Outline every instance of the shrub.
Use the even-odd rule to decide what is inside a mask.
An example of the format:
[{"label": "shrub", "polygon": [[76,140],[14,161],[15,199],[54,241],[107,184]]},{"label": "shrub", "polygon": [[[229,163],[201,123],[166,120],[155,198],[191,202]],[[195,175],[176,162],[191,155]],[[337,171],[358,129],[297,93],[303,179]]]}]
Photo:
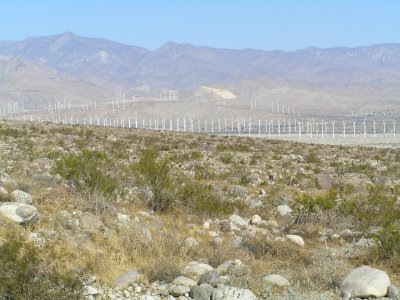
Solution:
[{"label": "shrub", "polygon": [[170,208],[176,202],[175,195],[175,188],[170,173],[170,161],[166,158],[157,162],[158,152],[153,149],[147,149],[142,151],[142,155],[139,161],[133,168],[135,169],[142,175],[145,182],[151,188],[152,196],[147,198],[147,206],[154,211],[164,211]]},{"label": "shrub", "polygon": [[81,154],[70,154],[62,156],[59,160],[57,160],[54,168],[54,172],[60,174],[65,179],[73,181],[76,187],[80,190],[87,190],[90,192],[97,192],[108,195],[113,193],[118,188],[118,183],[116,179],[106,173],[106,171],[112,164],[105,153],[98,151],[83,150]]},{"label": "shrub", "polygon": [[376,247],[378,258],[389,261],[394,268],[397,269],[400,267],[400,224],[391,224],[386,227],[381,229],[378,233],[373,236],[377,241],[377,249]]},{"label": "shrub", "polygon": [[61,274],[55,270],[48,269],[39,257],[35,247],[30,245],[24,245],[20,240],[11,240],[0,246],[0,299],[11,299],[15,300],[32,299],[80,299],[82,287],[77,277],[71,274]]},{"label": "shrub", "polygon": [[232,163],[234,158],[232,154],[230,153],[225,153],[220,155],[220,161],[225,164],[230,164]]},{"label": "shrub", "polygon": [[296,203],[302,206],[302,208],[306,209],[308,211],[316,211],[317,208],[330,210],[334,208],[336,204],[336,200],[337,194],[336,190],[332,189],[330,189],[325,195],[321,195],[314,197],[308,194],[303,194],[299,196],[298,196],[294,199]]}]

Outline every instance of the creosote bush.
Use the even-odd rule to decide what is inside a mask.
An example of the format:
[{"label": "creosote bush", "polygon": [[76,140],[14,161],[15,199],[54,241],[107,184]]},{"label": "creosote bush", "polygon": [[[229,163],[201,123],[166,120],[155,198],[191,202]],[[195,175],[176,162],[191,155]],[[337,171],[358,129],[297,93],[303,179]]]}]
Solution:
[{"label": "creosote bush", "polygon": [[98,151],[92,151],[84,149],[81,154],[70,154],[64,155],[58,160],[57,160],[53,171],[61,175],[65,179],[73,181],[74,185],[80,190],[86,190],[90,192],[97,192],[108,195],[112,194],[118,188],[118,183],[116,179],[110,175],[106,173],[112,165],[112,162],[105,153]]},{"label": "creosote bush", "polygon": [[47,300],[60,299],[80,299],[82,291],[82,286],[77,276],[70,274],[61,274],[57,271],[48,268],[40,258],[38,251],[35,247],[18,240],[10,240],[0,246],[0,299],[26,300],[27,299],[42,299]]}]

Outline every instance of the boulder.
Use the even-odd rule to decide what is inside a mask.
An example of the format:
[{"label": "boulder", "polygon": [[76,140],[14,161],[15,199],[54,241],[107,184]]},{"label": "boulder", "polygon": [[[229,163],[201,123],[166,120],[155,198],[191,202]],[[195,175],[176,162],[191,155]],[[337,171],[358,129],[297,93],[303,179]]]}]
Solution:
[{"label": "boulder", "polygon": [[83,230],[98,233],[98,232],[102,232],[105,230],[105,226],[103,222],[101,221],[99,217],[88,212],[85,212],[80,218],[80,223]]},{"label": "boulder", "polygon": [[276,207],[277,212],[280,216],[284,216],[289,215],[292,213],[292,209],[288,206],[284,204],[285,205],[280,205]]},{"label": "boulder", "polygon": [[370,297],[384,297],[388,293],[388,289],[390,285],[390,279],[388,275],[384,271],[366,266],[362,266],[352,270],[344,279],[341,284],[340,287],[343,297],[343,299],[349,299],[353,297],[367,298]]},{"label": "boulder", "polygon": [[10,196],[8,192],[5,188],[1,187],[0,188],[0,202],[4,202],[9,201]]},{"label": "boulder", "polygon": [[197,276],[200,276],[204,274],[209,271],[213,270],[213,266],[212,268],[210,265],[193,261],[192,262],[188,262],[190,263],[184,268],[184,273],[193,274]]},{"label": "boulder", "polygon": [[190,292],[190,288],[188,286],[176,285],[171,285],[169,288],[169,294],[175,297],[183,296],[184,295]]},{"label": "boulder", "polygon": [[248,226],[248,222],[244,219],[241,217],[237,215],[232,215],[229,217],[229,221],[235,226],[240,228],[244,228]]},{"label": "boulder", "polygon": [[291,242],[299,246],[300,247],[304,247],[305,244],[303,238],[297,235],[286,235],[286,238]]},{"label": "boulder", "polygon": [[125,289],[128,288],[131,284],[135,283],[140,282],[141,276],[141,275],[139,272],[135,271],[127,271],[119,276],[115,281],[116,288],[117,287],[121,289]]},{"label": "boulder", "polygon": [[250,224],[255,225],[262,221],[262,219],[259,215],[255,214],[257,215],[253,215],[250,221]]},{"label": "boulder", "polygon": [[19,224],[23,225],[32,224],[36,222],[39,218],[39,214],[36,208],[32,205],[22,203],[10,202],[6,202],[4,203],[0,203],[0,215],[1,215]]},{"label": "boulder", "polygon": [[290,286],[290,282],[284,277],[280,275],[276,274],[272,274],[268,275],[263,278],[264,282],[268,285],[282,287],[286,287]]},{"label": "boulder", "polygon": [[207,272],[200,277],[199,284],[206,283],[214,287],[216,287],[218,284],[220,280],[220,275],[217,270],[213,270]]},{"label": "boulder", "polygon": [[250,290],[242,288],[232,287],[227,287],[229,286],[221,288],[215,289],[214,290],[211,297],[212,300],[257,300],[257,298]]},{"label": "boulder", "polygon": [[184,276],[180,276],[176,278],[175,278],[172,283],[175,285],[188,286],[186,287],[192,288],[192,287],[197,285],[197,282],[191,279]]},{"label": "boulder", "polygon": [[32,199],[31,195],[25,192],[19,190],[15,190],[10,194],[10,198],[12,202],[23,203],[28,204],[32,204]]},{"label": "boulder", "polygon": [[210,298],[213,292],[213,287],[208,284],[204,284],[206,283],[202,284],[201,285],[192,287],[189,293],[189,295],[192,299],[199,300],[210,300]]}]

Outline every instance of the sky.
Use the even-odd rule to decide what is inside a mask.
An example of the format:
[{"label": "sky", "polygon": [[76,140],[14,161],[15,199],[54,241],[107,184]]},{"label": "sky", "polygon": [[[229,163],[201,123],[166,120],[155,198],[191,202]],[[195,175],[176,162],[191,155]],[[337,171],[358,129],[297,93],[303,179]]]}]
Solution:
[{"label": "sky", "polygon": [[144,47],[153,50],[169,41],[222,48],[238,49],[251,48],[255,49],[292,51],[314,46],[323,48],[341,46],[349,47],[364,46],[381,43],[400,43],[400,0],[249,0],[144,0],[140,1],[116,0],[0,0],[0,41],[21,40],[27,37],[44,36],[69,32],[88,37],[100,37],[127,44]]}]

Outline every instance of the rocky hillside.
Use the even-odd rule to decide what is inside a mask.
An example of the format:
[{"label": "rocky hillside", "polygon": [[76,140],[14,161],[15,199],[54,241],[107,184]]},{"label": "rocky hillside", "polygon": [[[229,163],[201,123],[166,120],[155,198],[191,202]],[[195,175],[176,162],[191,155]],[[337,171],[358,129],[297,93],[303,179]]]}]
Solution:
[{"label": "rocky hillside", "polygon": [[203,300],[244,299],[341,299],[376,297],[396,299],[400,282],[399,226],[400,210],[400,150],[353,147],[313,145],[258,139],[155,132],[139,130],[1,122],[0,130],[0,299],[188,299]]}]

